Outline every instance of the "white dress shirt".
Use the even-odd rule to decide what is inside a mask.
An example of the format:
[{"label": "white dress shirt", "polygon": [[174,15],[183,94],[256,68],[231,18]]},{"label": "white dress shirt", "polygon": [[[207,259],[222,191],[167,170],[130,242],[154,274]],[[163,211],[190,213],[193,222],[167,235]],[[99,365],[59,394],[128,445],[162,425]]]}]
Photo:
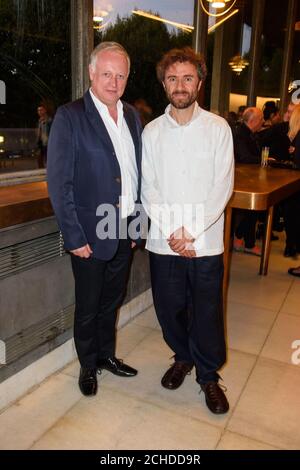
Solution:
[{"label": "white dress shirt", "polygon": [[123,113],[123,103],[119,100],[117,104],[118,119],[116,123],[109,113],[107,106],[96,97],[90,88],[90,95],[103,121],[108,132],[114,148],[120,168],[121,174],[121,217],[124,218],[128,217],[134,210],[137,197],[138,177],[134,144]]},{"label": "white dress shirt", "polygon": [[195,239],[193,244],[198,257],[221,254],[223,249],[224,210],[233,190],[234,170],[233,144],[230,127],[224,119],[202,109],[195,103],[192,119],[186,125],[179,125],[170,115],[170,104],[166,109],[165,114],[154,120],[145,127],[143,134],[142,181],[142,201],[151,222],[146,248],[150,251],[160,254],[168,254],[177,255],[168,245],[167,238],[177,229],[183,225]]}]

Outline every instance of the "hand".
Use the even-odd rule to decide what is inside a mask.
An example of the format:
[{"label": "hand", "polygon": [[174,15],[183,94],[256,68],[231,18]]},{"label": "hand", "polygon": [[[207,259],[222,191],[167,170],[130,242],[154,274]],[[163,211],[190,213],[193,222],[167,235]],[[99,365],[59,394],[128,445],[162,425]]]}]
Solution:
[{"label": "hand", "polygon": [[169,247],[175,252],[182,256],[188,257],[192,257],[196,256],[193,244],[194,240],[195,240],[189,232],[183,227],[181,227],[174,232],[168,239]]},{"label": "hand", "polygon": [[89,258],[93,252],[91,249],[89,244],[88,244],[84,246],[74,250],[70,250],[70,251],[72,254],[81,258]]},{"label": "hand", "polygon": [[295,147],[291,146],[289,148],[289,154],[293,154],[295,151]]},{"label": "hand", "polygon": [[133,242],[131,242],[131,247],[132,249],[136,247],[136,242],[131,241]]}]

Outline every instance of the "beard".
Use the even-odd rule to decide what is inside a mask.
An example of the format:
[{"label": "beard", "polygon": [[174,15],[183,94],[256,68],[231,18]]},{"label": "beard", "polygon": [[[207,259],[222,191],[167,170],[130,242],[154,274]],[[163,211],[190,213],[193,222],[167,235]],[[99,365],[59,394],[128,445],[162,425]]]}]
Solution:
[{"label": "beard", "polygon": [[188,92],[174,92],[171,94],[167,93],[167,96],[170,102],[174,108],[179,109],[185,109],[189,107],[197,100],[198,94],[198,90],[196,90],[190,93]]}]

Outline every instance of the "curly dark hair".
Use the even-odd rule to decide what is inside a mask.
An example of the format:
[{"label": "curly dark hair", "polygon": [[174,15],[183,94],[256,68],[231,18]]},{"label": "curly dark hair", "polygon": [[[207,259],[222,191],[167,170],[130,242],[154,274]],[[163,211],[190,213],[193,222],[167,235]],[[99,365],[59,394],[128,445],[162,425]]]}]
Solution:
[{"label": "curly dark hair", "polygon": [[160,82],[164,81],[166,70],[172,65],[177,62],[181,63],[188,62],[192,64],[196,67],[199,77],[202,81],[205,80],[207,74],[207,70],[205,62],[203,57],[201,54],[197,53],[190,47],[179,48],[173,49],[164,54],[164,55],[160,61],[157,65],[156,69],[157,77]]}]

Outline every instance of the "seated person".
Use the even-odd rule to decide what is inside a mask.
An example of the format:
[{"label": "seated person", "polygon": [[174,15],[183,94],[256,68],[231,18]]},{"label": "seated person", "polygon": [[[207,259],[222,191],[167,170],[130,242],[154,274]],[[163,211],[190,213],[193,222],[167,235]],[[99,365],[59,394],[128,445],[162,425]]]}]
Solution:
[{"label": "seated person", "polygon": [[242,123],[234,129],[233,133],[234,147],[234,153],[236,162],[243,163],[260,163],[261,155],[261,148],[258,140],[257,135],[261,128],[263,123],[263,113],[259,108],[253,107],[249,107],[244,110]]},{"label": "seated person", "polygon": [[[243,121],[233,132],[234,149],[235,161],[242,163],[260,163],[261,155],[261,150],[257,140],[256,133],[261,129],[263,122],[263,113],[259,108],[251,107],[245,110],[243,114]],[[255,245],[256,235],[256,225],[258,214],[253,211],[242,211],[242,217],[235,231],[234,248],[237,251],[241,251],[259,256],[261,255],[261,251],[259,247]]]}]

